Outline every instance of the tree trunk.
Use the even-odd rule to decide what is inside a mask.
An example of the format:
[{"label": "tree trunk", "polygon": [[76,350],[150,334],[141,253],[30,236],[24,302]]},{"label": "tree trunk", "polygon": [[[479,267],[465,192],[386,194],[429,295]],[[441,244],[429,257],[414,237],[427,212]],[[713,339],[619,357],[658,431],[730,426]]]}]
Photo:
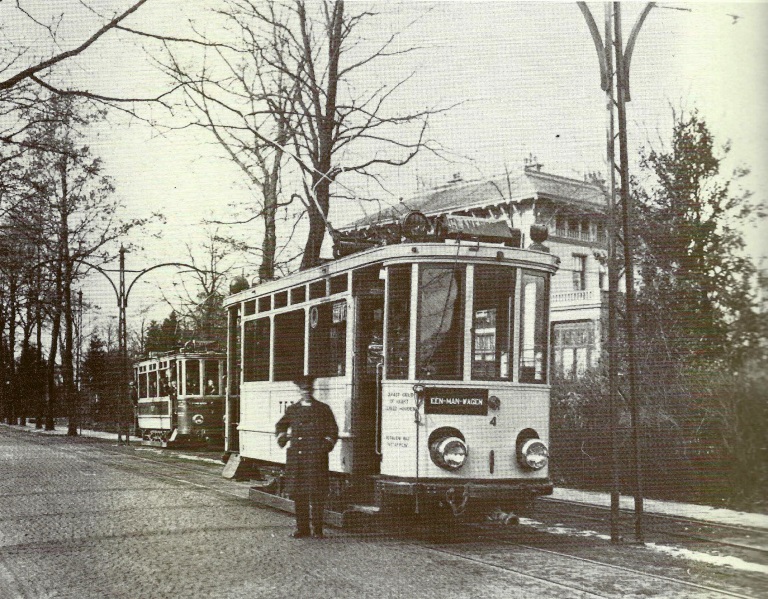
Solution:
[{"label": "tree trunk", "polygon": [[73,349],[73,318],[71,296],[71,264],[68,259],[63,284],[64,298],[64,344],[62,354],[63,393],[68,419],[68,436],[78,436],[78,414],[76,396],[74,388]]},{"label": "tree trunk", "polygon": [[55,298],[52,317],[51,344],[48,358],[47,379],[47,393],[45,426],[45,430],[55,430],[56,381],[56,359],[61,325],[62,287],[62,263],[56,264]]},{"label": "tree trunk", "polygon": [[35,429],[42,429],[45,410],[45,403],[46,373],[44,368],[41,368],[43,364],[42,341],[42,316],[40,290],[40,279],[38,275],[37,281],[38,285],[37,290],[37,299],[35,308],[36,318],[36,335],[37,357],[35,364],[35,373],[40,376],[35,376]]},{"label": "tree trunk", "polygon": [[18,424],[20,415],[20,403],[18,395],[18,388],[16,378],[15,350],[16,336],[16,324],[17,296],[18,286],[15,273],[11,273],[10,281],[8,331],[8,345],[9,349],[8,364],[8,391],[11,413],[12,424]]}]

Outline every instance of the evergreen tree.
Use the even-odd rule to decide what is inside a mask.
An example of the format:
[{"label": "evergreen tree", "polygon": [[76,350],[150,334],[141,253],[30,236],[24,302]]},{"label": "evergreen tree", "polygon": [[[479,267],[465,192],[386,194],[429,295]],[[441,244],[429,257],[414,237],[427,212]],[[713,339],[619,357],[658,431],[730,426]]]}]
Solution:
[{"label": "evergreen tree", "polygon": [[719,149],[705,121],[695,112],[676,117],[671,148],[667,150],[642,152],[641,167],[655,178],[655,183],[649,192],[636,185],[635,192],[638,209],[638,234],[641,240],[639,271],[641,283],[638,299],[645,308],[639,312],[646,315],[641,328],[663,343],[662,353],[669,360],[726,358],[731,349],[758,342],[743,325],[753,319],[756,311],[753,286],[756,268],[744,252],[743,229],[751,220],[762,217],[762,206],[752,201],[748,192],[734,191],[740,178],[749,172],[745,169],[738,169],[729,180],[721,175],[722,164],[730,149],[727,145]]},{"label": "evergreen tree", "polygon": [[146,335],[146,350],[148,354],[152,352],[164,352],[173,350],[183,345],[184,339],[184,331],[178,319],[175,309],[163,322],[162,325],[153,320],[149,326]]}]

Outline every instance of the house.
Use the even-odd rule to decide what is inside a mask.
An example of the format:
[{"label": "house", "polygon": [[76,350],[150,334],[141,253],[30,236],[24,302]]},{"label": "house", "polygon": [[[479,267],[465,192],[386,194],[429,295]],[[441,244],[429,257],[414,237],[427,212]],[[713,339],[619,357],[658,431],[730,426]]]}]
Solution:
[{"label": "house", "polygon": [[527,247],[530,242],[527,234],[533,224],[545,225],[549,233],[547,244],[551,252],[560,258],[560,269],[552,281],[551,327],[553,371],[568,376],[575,376],[598,363],[603,336],[601,323],[606,322],[604,293],[608,288],[606,261],[607,249],[607,204],[605,192],[599,183],[560,176],[542,171],[542,167],[532,159],[526,162],[522,171],[483,180],[466,181],[457,175],[446,184],[410,199],[399,206],[359,220],[352,227],[358,233],[393,230],[405,215],[412,211],[418,211],[430,218],[446,215],[493,218],[504,221],[523,232],[522,246]]}]

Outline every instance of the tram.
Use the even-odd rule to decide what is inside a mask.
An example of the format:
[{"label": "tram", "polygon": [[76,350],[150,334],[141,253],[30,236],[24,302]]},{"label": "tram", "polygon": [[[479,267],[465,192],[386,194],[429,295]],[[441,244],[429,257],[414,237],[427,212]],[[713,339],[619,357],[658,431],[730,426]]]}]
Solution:
[{"label": "tram", "polygon": [[183,349],[160,353],[134,364],[134,372],[137,400],[137,433],[144,442],[165,447],[170,443],[201,443],[223,447],[224,439],[224,396],[225,354],[188,345]]},{"label": "tram", "polygon": [[465,217],[444,217],[436,223],[417,213],[416,227],[404,228],[400,242],[383,244],[336,238],[334,261],[238,291],[224,300],[229,316],[227,449],[259,470],[264,487],[279,495],[286,452],[275,443],[274,426],[289,404],[300,399],[292,380],[298,374],[315,375],[315,397],[331,406],[340,428],[339,442],[329,456],[331,474],[330,509],[341,511],[409,511],[472,519],[499,510],[521,514],[531,510],[535,497],[552,493],[548,469],[550,391],[548,362],[550,280],[560,262],[544,245],[546,228],[534,225],[529,236],[535,241],[523,250],[521,232],[503,222]]}]

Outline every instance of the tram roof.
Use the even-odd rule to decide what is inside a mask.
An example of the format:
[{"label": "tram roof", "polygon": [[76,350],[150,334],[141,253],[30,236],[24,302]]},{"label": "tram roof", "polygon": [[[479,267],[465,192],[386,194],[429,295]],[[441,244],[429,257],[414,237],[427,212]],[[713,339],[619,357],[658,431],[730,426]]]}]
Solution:
[{"label": "tram roof", "polygon": [[134,365],[138,365],[144,363],[170,359],[226,359],[226,353],[221,351],[191,350],[187,351],[183,350],[173,351],[159,352],[155,355],[132,361]]},{"label": "tram roof", "polygon": [[337,259],[312,268],[296,272],[276,280],[262,282],[224,299],[224,307],[275,292],[342,274],[352,270],[378,263],[388,264],[425,262],[472,263],[482,262],[517,266],[554,273],[558,269],[559,258],[547,252],[474,242],[406,242],[398,244],[379,246]]},{"label": "tram roof", "polygon": [[517,175],[502,175],[482,180],[465,181],[457,180],[410,199],[406,203],[360,219],[340,230],[352,230],[399,221],[404,215],[413,210],[419,211],[430,217],[460,211],[470,211],[480,209],[486,209],[503,204],[517,204],[530,200],[546,200],[573,205],[583,211],[594,212],[604,212],[606,208],[606,194],[597,184],[541,171],[528,167]]}]

